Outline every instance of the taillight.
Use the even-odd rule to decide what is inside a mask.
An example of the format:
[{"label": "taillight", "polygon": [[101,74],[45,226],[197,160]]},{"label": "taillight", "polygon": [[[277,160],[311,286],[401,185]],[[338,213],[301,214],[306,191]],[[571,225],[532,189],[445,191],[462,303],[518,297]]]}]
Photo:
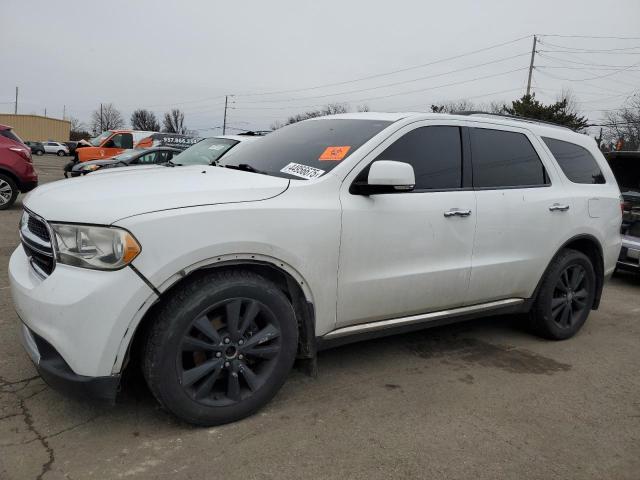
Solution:
[{"label": "taillight", "polygon": [[17,153],[24,158],[27,162],[32,162],[31,151],[24,148],[18,147],[9,147],[9,150],[11,150]]}]

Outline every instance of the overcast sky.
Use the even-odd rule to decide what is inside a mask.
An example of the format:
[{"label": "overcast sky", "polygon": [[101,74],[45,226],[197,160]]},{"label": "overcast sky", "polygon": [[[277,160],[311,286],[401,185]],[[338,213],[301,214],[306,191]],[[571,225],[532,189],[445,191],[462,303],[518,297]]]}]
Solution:
[{"label": "overcast sky", "polygon": [[[98,104],[113,102],[128,122],[132,109],[145,106],[159,115],[175,106],[184,110],[186,126],[208,136],[221,132],[224,94],[233,94],[228,124],[237,129],[265,129],[292,114],[331,102],[348,102],[353,109],[365,103],[372,110],[426,110],[433,103],[466,98],[476,103],[512,99],[524,93],[533,34],[638,37],[630,40],[544,36],[536,58],[533,85],[538,99],[552,101],[564,87],[571,87],[592,122],[602,119],[603,110],[616,108],[640,86],[640,0],[561,0],[527,2],[514,0],[414,1],[283,0],[230,2],[212,1],[153,2],[148,0],[99,2],[77,1],[25,0],[5,3],[0,18],[0,112],[13,112],[15,85],[20,86],[19,113],[33,113],[62,118],[63,110],[87,123]],[[507,44],[469,55],[473,51],[503,43]],[[458,55],[456,59],[431,63]]]}]

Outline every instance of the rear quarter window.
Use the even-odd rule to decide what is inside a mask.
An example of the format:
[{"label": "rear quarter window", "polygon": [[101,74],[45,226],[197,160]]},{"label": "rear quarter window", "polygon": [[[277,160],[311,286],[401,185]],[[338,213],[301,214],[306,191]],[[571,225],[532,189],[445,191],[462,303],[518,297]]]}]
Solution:
[{"label": "rear quarter window", "polygon": [[479,128],[470,129],[471,137],[473,184],[475,189],[489,189],[535,187],[548,185],[548,177],[541,161],[526,135],[516,132]]},{"label": "rear quarter window", "polygon": [[541,137],[553,155],[563,172],[570,181],[574,183],[585,184],[602,184],[607,183],[597,162],[591,153],[583,147],[573,143],[546,137]]}]

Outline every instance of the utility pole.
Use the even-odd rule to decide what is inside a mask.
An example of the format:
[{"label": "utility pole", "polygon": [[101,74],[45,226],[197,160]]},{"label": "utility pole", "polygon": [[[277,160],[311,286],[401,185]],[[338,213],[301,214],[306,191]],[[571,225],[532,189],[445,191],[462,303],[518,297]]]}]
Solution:
[{"label": "utility pole", "polygon": [[66,114],[66,105],[63,105],[63,115],[62,119],[65,120]]},{"label": "utility pole", "polygon": [[45,106],[44,112],[44,116],[47,117],[47,110]]},{"label": "utility pole", "polygon": [[102,102],[100,105],[100,135],[103,131],[103,115]]},{"label": "utility pole", "polygon": [[532,48],[530,64],[529,69],[527,86],[526,93],[527,96],[531,95],[530,94],[531,84],[533,68],[534,68],[534,61],[536,50],[537,37],[535,34],[533,37],[533,44]]},{"label": "utility pole", "polygon": [[18,108],[18,86],[16,86],[15,93],[15,101],[14,114],[17,114]]},{"label": "utility pole", "polygon": [[228,99],[228,95],[225,95],[224,118],[223,116],[223,135],[225,135],[226,131],[226,123],[227,115]]}]

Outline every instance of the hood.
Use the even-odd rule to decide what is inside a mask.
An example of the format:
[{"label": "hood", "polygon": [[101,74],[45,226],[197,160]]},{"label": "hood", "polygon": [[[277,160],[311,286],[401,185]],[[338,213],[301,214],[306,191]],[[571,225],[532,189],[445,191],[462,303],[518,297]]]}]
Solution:
[{"label": "hood", "polygon": [[243,202],[264,200],[279,195],[287,189],[289,181],[283,178],[211,166],[190,166],[177,168],[153,168],[149,169],[131,168],[114,169],[107,174],[99,175],[95,174],[58,181],[40,186],[25,197],[24,206],[47,220],[82,223],[109,224],[126,217],[155,211],[204,205]]}]

